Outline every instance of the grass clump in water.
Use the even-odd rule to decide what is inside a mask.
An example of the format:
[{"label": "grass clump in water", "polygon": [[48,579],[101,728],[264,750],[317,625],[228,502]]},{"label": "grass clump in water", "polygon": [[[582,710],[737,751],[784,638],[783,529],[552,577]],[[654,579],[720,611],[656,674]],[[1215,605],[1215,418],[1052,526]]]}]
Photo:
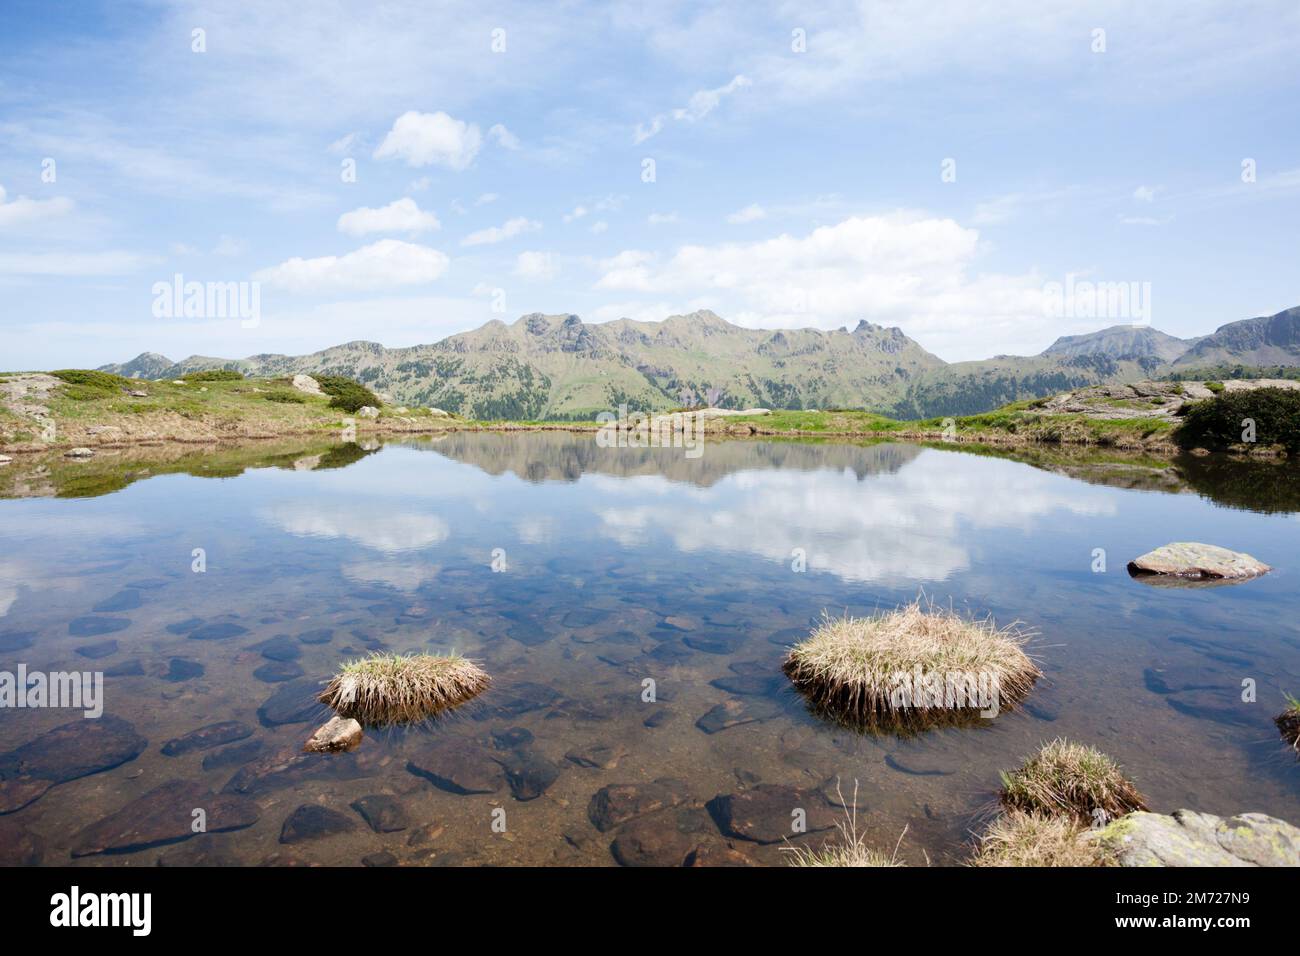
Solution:
[{"label": "grass clump in water", "polygon": [[866,618],[825,618],[807,639],[791,649],[783,665],[783,670],[816,711],[834,720],[867,730],[918,730],[945,725],[968,724],[1014,706],[1028,695],[1041,672],[1022,649],[1029,636],[1015,625],[998,629],[991,619],[971,621],[950,610],[936,609],[917,600],[896,610]]},{"label": "grass clump in water", "polygon": [[353,718],[366,726],[380,727],[422,722],[466,702],[490,686],[490,676],[475,663],[454,653],[449,655],[410,655],[382,654],[346,663],[318,698],[341,716]]},{"label": "grass clump in water", "polygon": [[1090,830],[1072,817],[1012,811],[997,818],[984,834],[970,865],[978,867],[1096,867],[1114,865],[1112,854],[1098,841],[1089,837]]},{"label": "grass clump in water", "polygon": [[1300,754],[1300,700],[1287,694],[1288,707],[1282,714],[1275,718],[1275,722],[1283,738],[1295,750]]},{"label": "grass clump in water", "polygon": [[1008,809],[1072,819],[1083,825],[1109,821],[1131,812],[1147,810],[1146,799],[1124,775],[1116,762],[1094,748],[1058,738],[1046,744],[1016,771],[1002,774],[1001,803]]}]

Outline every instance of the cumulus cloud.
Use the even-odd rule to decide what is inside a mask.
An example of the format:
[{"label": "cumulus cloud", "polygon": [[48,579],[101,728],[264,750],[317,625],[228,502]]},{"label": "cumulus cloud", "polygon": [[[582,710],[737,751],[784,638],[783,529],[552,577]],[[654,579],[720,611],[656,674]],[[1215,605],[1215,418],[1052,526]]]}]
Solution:
[{"label": "cumulus cloud", "polygon": [[534,251],[524,251],[517,256],[514,274],[523,278],[538,280],[548,280],[556,276],[557,268],[554,256],[550,252]]},{"label": "cumulus cloud", "polygon": [[759,205],[755,203],[747,206],[727,216],[727,222],[734,224],[743,224],[765,219],[767,214],[765,210]]},{"label": "cumulus cloud", "polygon": [[652,213],[647,216],[647,223],[651,226],[674,223],[678,222],[678,215],[675,211],[670,213]]},{"label": "cumulus cloud", "polygon": [[879,324],[900,325],[927,347],[948,358],[979,358],[1063,333],[1060,319],[1049,318],[1044,307],[1043,279],[1035,275],[974,274],[973,269],[983,251],[977,231],[951,220],[897,212],[891,215],[851,217],[800,236],[786,234],[758,241],[684,246],[665,256],[641,250],[625,250],[599,263],[598,290],[644,293],[702,303],[741,324],[756,327],[837,327],[865,319]]},{"label": "cumulus cloud", "polygon": [[647,123],[637,125],[634,134],[634,143],[641,143],[659,133],[664,127],[669,118],[681,122],[697,122],[713,112],[720,104],[723,98],[751,85],[751,81],[745,75],[737,75],[726,84],[716,88],[699,90],[691,96],[686,106],[655,116]]},{"label": "cumulus cloud", "polygon": [[1141,185],[1134,190],[1133,197],[1137,201],[1150,203],[1154,200],[1157,188],[1145,185]]},{"label": "cumulus cloud", "polygon": [[519,139],[502,124],[494,124],[488,131],[489,135],[497,144],[506,149],[511,150],[518,150],[521,146]]},{"label": "cumulus cloud", "polygon": [[542,228],[542,223],[523,217],[517,217],[509,220],[499,227],[491,227],[474,232],[462,239],[461,244],[465,246],[473,246],[498,243],[528,232],[536,231]]},{"label": "cumulus cloud", "polygon": [[70,213],[74,207],[73,201],[65,197],[55,197],[43,200],[29,198],[21,195],[11,201],[7,201],[7,193],[4,187],[0,185],[0,230],[41,222]]},{"label": "cumulus cloud", "polygon": [[362,207],[339,216],[337,227],[340,231],[350,235],[359,236],[374,233],[418,233],[440,229],[440,223],[433,211],[422,211],[414,200],[408,197],[396,200],[386,206],[378,208]]},{"label": "cumulus cloud", "polygon": [[400,158],[413,167],[439,165],[458,171],[468,168],[473,162],[482,144],[482,135],[477,125],[455,119],[444,112],[426,113],[408,111],[397,118],[392,127],[372,156],[376,159]]},{"label": "cumulus cloud", "polygon": [[444,253],[428,247],[387,238],[341,256],[326,256],[309,259],[294,257],[276,266],[255,272],[253,278],[270,286],[293,292],[324,292],[381,289],[397,286],[422,284],[436,280],[446,271],[450,260]]}]

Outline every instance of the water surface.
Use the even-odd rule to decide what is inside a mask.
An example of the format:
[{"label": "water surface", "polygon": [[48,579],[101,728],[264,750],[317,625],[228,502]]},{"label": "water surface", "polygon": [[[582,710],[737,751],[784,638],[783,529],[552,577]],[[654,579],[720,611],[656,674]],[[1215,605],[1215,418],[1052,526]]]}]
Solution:
[{"label": "water surface", "polygon": [[[1017,461],[905,444],[850,445],[740,442],[709,444],[697,460],[677,450],[602,449],[582,434],[460,434],[367,452],[354,446],[281,455],[264,468],[136,468],[49,490],[73,497],[0,500],[0,669],[108,670],[106,708],[149,742],[139,756],[111,769],[66,781],[0,820],[0,848],[37,836],[46,864],[223,863],[610,864],[619,827],[598,831],[588,813],[602,787],[672,778],[679,805],[639,818],[648,858],[666,860],[699,846],[705,859],[781,863],[780,845],[724,838],[708,802],[762,786],[790,788],[819,806],[858,785],[859,825],[883,848],[899,840],[908,861],[959,862],[993,804],[999,773],[1054,736],[1089,742],[1117,758],[1158,810],[1261,811],[1300,821],[1300,770],[1271,723],[1287,691],[1300,694],[1300,599],[1294,583],[1300,548],[1292,479],[1190,462],[1176,481],[1128,479],[1123,466],[1086,481]],[[867,614],[922,594],[968,613],[1024,622],[1039,633],[1030,648],[1046,675],[1023,712],[910,738],[860,736],[809,716],[778,671],[785,648],[824,613]],[[267,773],[267,755],[297,751],[324,714],[267,714],[264,705],[278,691],[328,677],[342,660],[379,650],[455,650],[484,662],[495,687],[452,719],[418,731],[368,736],[360,750],[323,771]],[[252,826],[125,852],[69,857],[90,825],[170,780],[247,793],[258,809]],[[1127,560],[1173,540],[1199,540],[1251,553],[1277,570],[1249,584],[1208,589],[1151,588],[1128,578]],[[410,768],[455,741],[517,774],[492,793],[456,794]],[[301,804],[327,805],[357,824],[343,833],[281,844],[282,823]],[[66,711],[0,711],[0,751],[10,752],[73,717]],[[254,732],[239,743],[166,756],[162,745],[202,726],[238,720]],[[394,796],[408,819],[404,830],[375,833],[349,805],[374,794]],[[493,809],[504,809],[505,832],[493,831]],[[1254,682],[1256,701],[1243,701],[1243,682]]]}]

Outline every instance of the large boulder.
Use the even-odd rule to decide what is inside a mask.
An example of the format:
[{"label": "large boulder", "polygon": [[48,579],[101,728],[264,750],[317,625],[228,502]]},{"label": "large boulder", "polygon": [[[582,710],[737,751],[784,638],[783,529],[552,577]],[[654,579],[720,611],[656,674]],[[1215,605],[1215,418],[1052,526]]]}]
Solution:
[{"label": "large boulder", "polygon": [[315,378],[305,374],[294,374],[292,381],[292,385],[294,389],[307,394],[324,397],[326,395]]},{"label": "large boulder", "polygon": [[1133,576],[1154,575],[1192,579],[1237,580],[1251,578],[1268,572],[1272,569],[1248,554],[1234,552],[1218,546],[1189,542],[1176,542],[1158,548],[1131,561],[1127,568]]},{"label": "large boulder", "polygon": [[1115,855],[1120,866],[1300,866],[1300,830],[1284,821],[1259,813],[1244,813],[1227,819],[1183,809],[1168,815],[1145,812],[1132,813],[1119,818],[1100,831],[1097,837]]}]

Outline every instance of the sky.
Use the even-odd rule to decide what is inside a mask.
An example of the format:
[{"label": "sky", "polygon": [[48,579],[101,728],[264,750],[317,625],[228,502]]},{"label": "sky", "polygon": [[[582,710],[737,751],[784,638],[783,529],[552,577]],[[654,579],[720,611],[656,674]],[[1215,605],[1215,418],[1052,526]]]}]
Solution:
[{"label": "sky", "polygon": [[[1057,2],[1052,0],[654,3],[332,2],[108,2],[4,2],[0,7],[0,369],[91,367],[154,350],[170,357],[302,353],[357,339],[404,347],[535,312],[652,320],[708,308],[734,323],[756,328],[896,326],[946,361],[1040,352],[1060,335],[1137,322],[1186,338],[1300,303],[1300,4],[1296,0]],[[1132,293],[1090,309],[1088,282]]]}]

